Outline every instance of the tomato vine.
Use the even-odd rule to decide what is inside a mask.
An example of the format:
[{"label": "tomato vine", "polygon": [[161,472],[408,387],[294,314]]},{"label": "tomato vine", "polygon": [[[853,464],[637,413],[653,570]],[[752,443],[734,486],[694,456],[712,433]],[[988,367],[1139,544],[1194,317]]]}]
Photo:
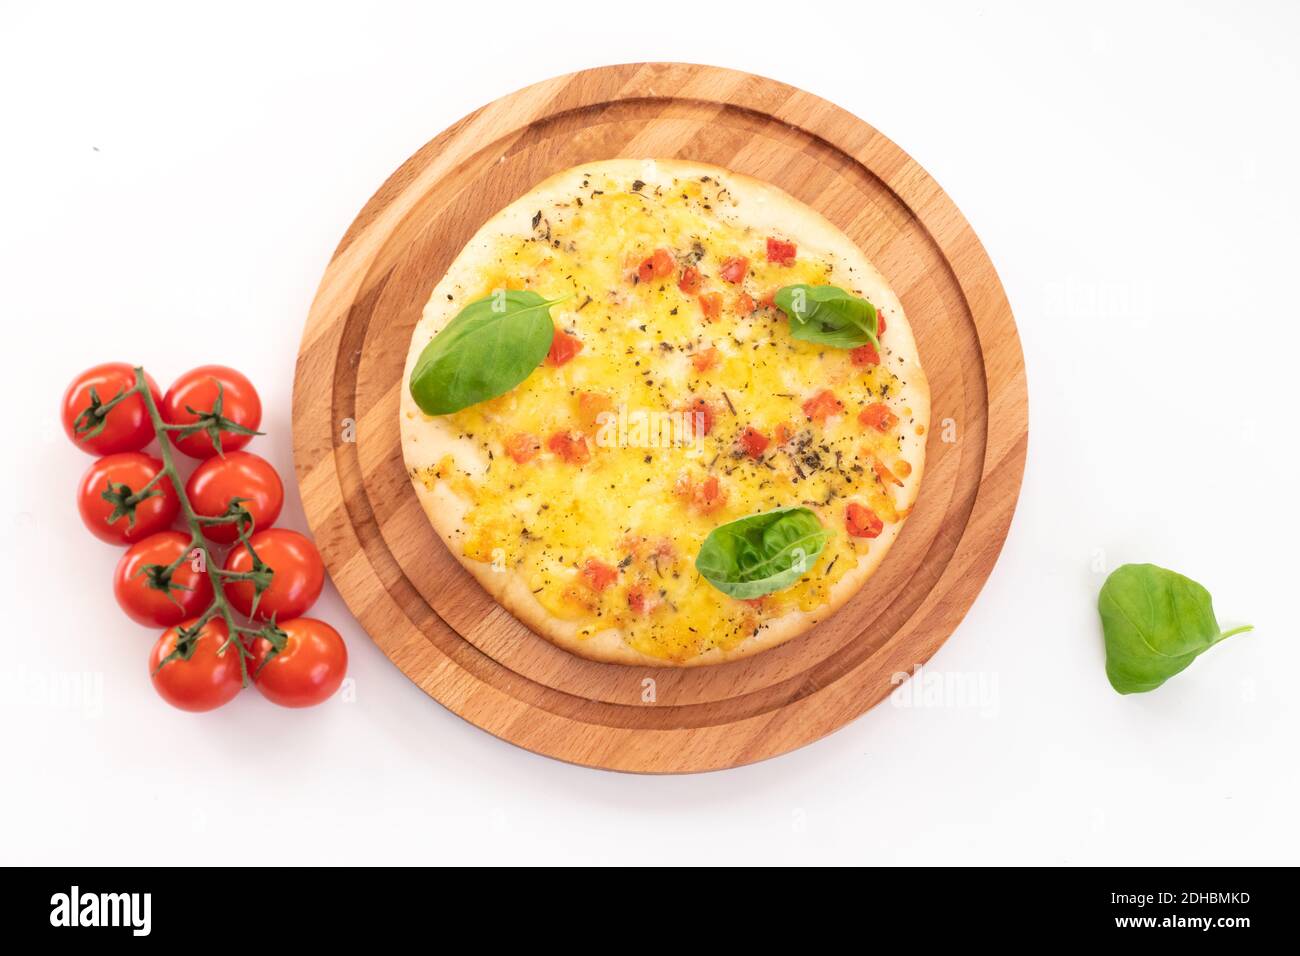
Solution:
[{"label": "tomato vine", "polygon": [[[172,483],[191,540],[171,565],[147,565],[139,571],[147,577],[149,586],[168,593],[182,588],[171,579],[180,566],[199,552],[213,592],[212,604],[188,626],[178,624],[175,647],[159,664],[155,673],[174,660],[189,660],[207,623],[219,618],[225,624],[228,636],[220,651],[238,653],[243,684],[250,683],[248,661],[254,657],[244,640],[264,639],[272,646],[261,666],[283,651],[288,635],[273,620],[256,627],[252,622],[261,597],[271,584],[275,572],[259,558],[249,538],[254,519],[238,498],[231,499],[225,513],[217,516],[199,516],[191,503],[175,463],[175,453],[168,433],[176,432],[180,438],[202,431],[210,436],[217,451],[221,455],[220,433],[257,434],[224,416],[222,385],[210,410],[188,409],[199,421],[185,424],[169,424],[161,415],[142,367],[134,367],[134,384],[105,402],[92,392],[91,403],[75,420],[75,433],[80,442],[98,435],[110,410],[131,395],[140,395],[160,445],[161,470],[139,489],[110,483],[101,496],[114,506],[110,523],[125,518],[133,524],[135,505],[161,492],[157,486],[164,478]],[[224,570],[214,560],[204,526],[233,523],[240,546],[246,549],[252,560],[252,569],[241,573]],[[255,590],[248,621],[240,623],[226,596],[223,584],[232,581],[251,581]]]}]

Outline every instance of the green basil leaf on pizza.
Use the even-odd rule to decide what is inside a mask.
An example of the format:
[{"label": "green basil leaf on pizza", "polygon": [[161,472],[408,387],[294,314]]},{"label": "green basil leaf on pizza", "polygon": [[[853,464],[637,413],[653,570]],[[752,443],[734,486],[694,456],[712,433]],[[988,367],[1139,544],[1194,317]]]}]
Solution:
[{"label": "green basil leaf on pizza", "polygon": [[411,395],[422,411],[429,415],[450,414],[508,392],[526,379],[546,359],[555,332],[549,309],[561,299],[549,300],[528,290],[499,290],[466,306],[424,348],[414,366],[409,383]]}]

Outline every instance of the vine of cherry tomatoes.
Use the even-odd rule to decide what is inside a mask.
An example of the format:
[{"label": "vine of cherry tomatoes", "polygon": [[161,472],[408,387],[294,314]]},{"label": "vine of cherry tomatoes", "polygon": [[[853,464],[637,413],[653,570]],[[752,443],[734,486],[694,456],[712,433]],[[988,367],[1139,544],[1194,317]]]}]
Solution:
[{"label": "vine of cherry tomatoes", "polygon": [[[113,576],[113,591],[122,610],[136,623],[163,630],[149,654],[149,674],[159,696],[180,710],[207,711],[228,703],[249,681],[270,701],[285,707],[307,707],[323,702],[338,690],[347,671],[347,649],[339,633],[325,622],[303,617],[317,599],[324,584],[324,564],[310,539],[294,531],[274,527],[285,500],[282,480],[269,461],[243,449],[258,432],[263,408],[255,387],[243,374],[224,366],[206,365],[184,373],[162,394],[151,377],[125,363],[108,363],[84,371],[69,385],[62,403],[62,425],[74,444],[97,457],[78,484],[77,505],[84,524],[100,540],[126,547]],[[173,452],[201,460],[187,481],[182,483]],[[157,440],[158,456],[142,450]],[[223,561],[217,549],[230,547]]]}]

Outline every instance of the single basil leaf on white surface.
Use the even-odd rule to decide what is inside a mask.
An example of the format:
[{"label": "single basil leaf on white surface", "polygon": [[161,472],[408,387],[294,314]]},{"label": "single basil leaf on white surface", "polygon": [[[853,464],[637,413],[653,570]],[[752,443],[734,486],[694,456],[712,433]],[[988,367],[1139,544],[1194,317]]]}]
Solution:
[{"label": "single basil leaf on white surface", "polygon": [[1151,564],[1126,564],[1113,571],[1102,587],[1098,601],[1106,649],[1106,673],[1114,689],[1123,695],[1151,691],[1190,665],[1202,653],[1228,637],[1253,629],[1249,625],[1225,631],[1221,630],[1214,613],[1209,592],[1198,583],[1176,572]]}]

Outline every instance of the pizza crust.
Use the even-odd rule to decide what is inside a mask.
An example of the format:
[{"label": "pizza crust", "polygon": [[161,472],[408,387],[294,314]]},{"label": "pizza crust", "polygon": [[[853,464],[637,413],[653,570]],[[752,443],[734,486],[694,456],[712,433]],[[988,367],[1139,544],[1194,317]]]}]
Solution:
[{"label": "pizza crust", "polygon": [[[530,234],[534,211],[573,195],[586,176],[600,175],[641,180],[650,186],[688,177],[712,176],[723,181],[740,201],[743,213],[735,218],[759,231],[769,230],[796,239],[800,248],[829,253],[851,267],[862,294],[889,314],[888,341],[881,346],[890,368],[906,380],[905,397],[921,433],[929,433],[930,396],[913,335],[899,301],[882,276],[849,238],[820,214],[771,184],[708,164],[678,160],[615,159],[586,164],[555,174],[501,210],[480,228],[438,283],[413,334],[401,386],[401,430],[404,459],[423,510],[451,552],[497,602],[541,637],[578,656],[602,662],[653,667],[711,665],[747,657],[782,644],[831,616],[863,586],[884,559],[906,520],[888,522],[857,565],[832,585],[825,603],[810,611],[796,609],[764,622],[758,633],[725,650],[717,646],[684,662],[653,657],[625,644],[619,628],[609,628],[588,636],[578,636],[579,624],[551,614],[534,596],[523,573],[466,557],[462,552],[466,534],[465,517],[470,505],[441,480],[429,486],[414,475],[452,454],[460,467],[487,467],[478,448],[460,438],[444,418],[425,415],[415,404],[407,385],[414,364],[427,342],[465,306],[464,291],[473,287],[499,237]],[[895,495],[898,509],[904,517],[913,506],[923,477],[925,441],[908,454],[912,469]]]}]

